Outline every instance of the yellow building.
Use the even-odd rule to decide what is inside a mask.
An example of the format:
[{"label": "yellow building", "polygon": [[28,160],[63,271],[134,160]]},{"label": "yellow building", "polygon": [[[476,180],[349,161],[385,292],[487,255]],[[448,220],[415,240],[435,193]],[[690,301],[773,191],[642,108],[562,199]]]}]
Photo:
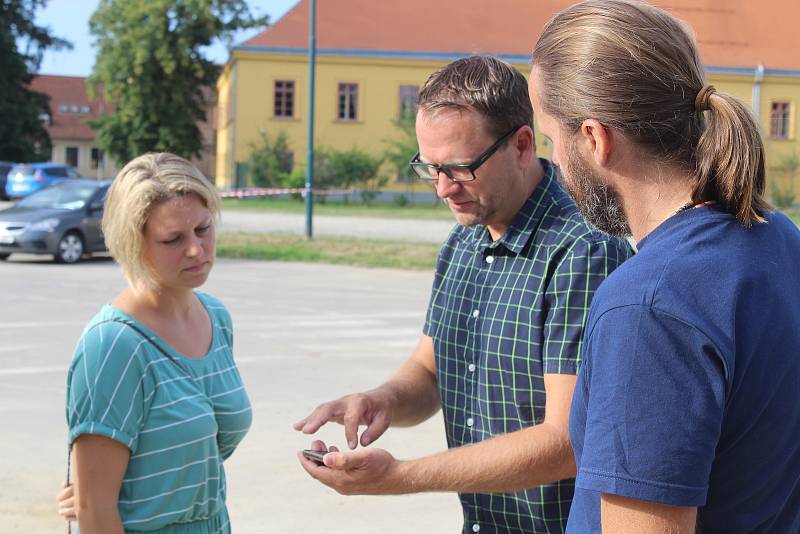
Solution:
[{"label": "yellow building", "polygon": [[[475,53],[492,54],[511,62],[527,75],[530,68],[529,54],[545,22],[555,13],[574,2],[570,0],[493,0],[407,0],[400,2],[353,0],[327,0],[318,2],[315,119],[315,145],[343,149],[357,146],[376,155],[382,153],[393,138],[401,137],[396,121],[413,120],[418,90],[430,73],[454,59]],[[690,6],[676,7],[668,1],[656,2],[693,26],[711,83],[751,104],[762,128],[767,150],[768,178],[776,182],[786,179],[780,168],[793,153],[800,153],[795,110],[800,97],[800,37],[792,22],[800,19],[800,2],[780,0],[769,11],[748,0],[689,0]],[[218,82],[217,182],[220,187],[248,186],[245,167],[253,146],[263,134],[287,133],[296,166],[305,164],[309,109],[308,28],[310,0],[302,0],[270,28],[234,49]],[[539,152],[546,157],[550,152],[538,135]],[[393,182],[388,189],[407,190],[409,186]]]}]

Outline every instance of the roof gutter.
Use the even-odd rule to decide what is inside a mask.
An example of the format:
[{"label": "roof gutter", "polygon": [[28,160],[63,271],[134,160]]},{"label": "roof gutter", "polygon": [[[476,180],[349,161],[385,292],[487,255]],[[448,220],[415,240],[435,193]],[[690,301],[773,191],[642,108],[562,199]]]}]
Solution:
[{"label": "roof gutter", "polygon": [[[330,56],[391,59],[429,60],[446,61],[451,61],[480,53],[478,52],[449,52],[407,51],[335,48],[325,49],[317,48],[316,54],[322,56]],[[232,51],[275,53],[297,55],[308,55],[308,49],[304,47],[278,47],[247,45],[236,45]],[[503,54],[490,54],[511,63],[530,63],[530,55]]]},{"label": "roof gutter", "polygon": [[[317,48],[316,55],[328,56],[400,59],[433,60],[451,61],[475,54],[490,55],[515,64],[529,64],[531,60],[530,54],[501,54],[490,52],[459,52],[413,51],[337,48]],[[767,69],[760,65],[756,67],[738,67],[706,66],[706,73],[713,74],[744,75],[749,76],[759,69],[763,72],[762,76],[793,77],[800,78],[800,70],[784,69]],[[308,55],[308,47],[286,47],[247,45],[235,45],[232,51],[274,53],[296,55]]]}]

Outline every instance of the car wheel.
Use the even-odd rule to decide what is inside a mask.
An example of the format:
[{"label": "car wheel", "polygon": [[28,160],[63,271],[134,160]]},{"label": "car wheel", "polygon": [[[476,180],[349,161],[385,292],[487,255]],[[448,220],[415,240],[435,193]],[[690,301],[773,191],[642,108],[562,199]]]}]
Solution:
[{"label": "car wheel", "polygon": [[0,261],[5,261],[10,255],[10,253],[0,253]]},{"label": "car wheel", "polygon": [[59,263],[63,263],[70,264],[75,263],[80,260],[84,252],[84,246],[82,238],[77,232],[69,232],[62,237],[57,246],[57,249],[55,255],[55,260]]}]

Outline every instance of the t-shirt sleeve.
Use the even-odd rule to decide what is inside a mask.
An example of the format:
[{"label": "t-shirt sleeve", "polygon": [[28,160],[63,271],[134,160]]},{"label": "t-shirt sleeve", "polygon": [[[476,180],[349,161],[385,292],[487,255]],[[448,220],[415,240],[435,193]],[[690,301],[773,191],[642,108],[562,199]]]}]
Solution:
[{"label": "t-shirt sleeve", "polygon": [[97,324],[84,332],[77,345],[67,378],[67,419],[69,430],[69,445],[82,434],[102,435],[115,440],[129,448],[132,452],[136,450],[140,427],[147,413],[154,388],[151,376],[147,374],[147,366],[143,351],[146,340],[132,332],[127,326],[113,322]]},{"label": "t-shirt sleeve", "polygon": [[584,329],[586,325],[591,301],[596,290],[605,279],[627,256],[621,248],[611,241],[606,240],[590,241],[577,241],[557,266],[547,286],[544,301],[547,308],[544,327],[544,345],[542,353],[544,373],[577,374],[580,361]]},{"label": "t-shirt sleeve", "polygon": [[587,339],[585,366],[581,373],[582,386],[588,394],[584,439],[576,483],[579,488],[676,506],[701,506],[705,504],[711,467],[720,434],[726,393],[725,374],[720,354],[712,342],[696,328],[669,314],[644,305],[630,305],[611,310],[599,317]]}]

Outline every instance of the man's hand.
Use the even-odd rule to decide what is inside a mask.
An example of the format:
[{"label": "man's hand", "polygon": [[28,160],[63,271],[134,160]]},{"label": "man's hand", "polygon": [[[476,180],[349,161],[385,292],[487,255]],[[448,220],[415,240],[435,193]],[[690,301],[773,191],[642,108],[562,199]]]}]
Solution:
[{"label": "man's hand", "polygon": [[400,462],[385,450],[372,447],[352,452],[339,452],[336,447],[327,448],[322,441],[314,441],[311,449],[329,452],[324,457],[324,466],[304,457],[301,452],[297,454],[304,469],[315,479],[344,495],[354,495],[361,494],[372,495],[408,493],[412,489],[404,487],[405,482],[400,473]]},{"label": "man's hand", "polygon": [[345,436],[350,449],[355,449],[359,442],[358,431],[360,425],[366,425],[366,429],[361,433],[360,442],[362,446],[366,446],[379,438],[391,424],[392,416],[392,403],[388,394],[377,389],[364,393],[358,393],[345,396],[339,399],[319,405],[310,415],[294,424],[293,428],[306,434],[313,434],[326,423],[332,421],[344,425],[345,429]]},{"label": "man's hand", "polygon": [[57,496],[57,506],[59,515],[62,516],[65,521],[75,521],[77,518],[75,511],[74,488],[72,484],[64,482],[61,490]]}]

